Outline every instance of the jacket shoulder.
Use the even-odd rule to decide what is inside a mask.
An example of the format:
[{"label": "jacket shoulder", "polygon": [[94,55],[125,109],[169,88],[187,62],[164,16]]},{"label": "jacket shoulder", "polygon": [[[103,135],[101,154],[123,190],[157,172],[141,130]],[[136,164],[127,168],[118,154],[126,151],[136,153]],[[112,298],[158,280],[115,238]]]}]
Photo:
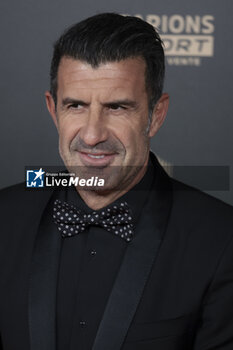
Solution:
[{"label": "jacket shoulder", "polygon": [[4,198],[5,199],[10,196],[12,195],[14,196],[18,194],[22,194],[24,191],[25,187],[25,183],[24,182],[20,182],[22,183],[15,184],[4,188],[0,190],[0,200]]},{"label": "jacket shoulder", "polygon": [[185,236],[190,234],[197,242],[211,242],[211,246],[216,245],[216,247],[230,241],[233,237],[233,208],[232,206],[197,189],[193,188],[178,181],[172,179],[173,197],[173,203],[171,213],[171,223],[173,227],[179,227],[179,230],[182,231]]},{"label": "jacket shoulder", "polygon": [[5,188],[0,190],[0,197],[1,215],[3,220],[7,217],[11,216],[13,214],[18,216],[27,214],[27,212],[31,212],[32,210],[37,208],[41,205],[48,200],[52,193],[52,190],[44,189],[27,189],[24,182],[11,186]]},{"label": "jacket shoulder", "polygon": [[193,214],[195,213],[201,215],[201,214],[206,215],[207,213],[216,212],[220,215],[223,215],[225,212],[227,216],[230,214],[233,220],[233,207],[229,204],[226,203],[221,200],[214,197],[197,189],[183,183],[173,179],[171,179],[172,183],[173,195],[174,203],[179,206],[182,206],[184,211],[189,212]]}]

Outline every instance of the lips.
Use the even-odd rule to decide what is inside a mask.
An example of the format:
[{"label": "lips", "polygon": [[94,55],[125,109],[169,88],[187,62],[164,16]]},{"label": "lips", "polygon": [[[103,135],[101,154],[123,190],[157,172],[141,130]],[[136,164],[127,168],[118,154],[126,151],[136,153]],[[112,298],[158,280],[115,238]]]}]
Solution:
[{"label": "lips", "polygon": [[79,152],[79,155],[82,163],[86,166],[106,166],[110,165],[113,161],[116,155],[116,153],[91,153]]},{"label": "lips", "polygon": [[86,154],[90,157],[96,159],[102,159],[106,156],[104,155],[100,155]]}]

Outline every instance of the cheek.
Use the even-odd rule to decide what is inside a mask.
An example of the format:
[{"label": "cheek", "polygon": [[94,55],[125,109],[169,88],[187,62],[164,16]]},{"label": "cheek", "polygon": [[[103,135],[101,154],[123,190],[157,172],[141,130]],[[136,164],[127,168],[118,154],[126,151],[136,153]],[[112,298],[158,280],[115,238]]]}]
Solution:
[{"label": "cheek", "polygon": [[79,130],[77,123],[75,123],[70,120],[63,120],[59,125],[59,136],[61,145],[68,146],[69,146],[73,139],[77,134]]},{"label": "cheek", "polygon": [[121,142],[124,146],[126,151],[126,154],[125,155],[128,160],[134,157],[140,150],[140,146],[138,141],[139,137],[139,136],[135,131],[134,129],[130,129],[126,130],[125,129],[120,133],[119,138]]},{"label": "cheek", "polygon": [[137,123],[133,124],[132,124],[126,128],[126,127],[122,129],[121,133],[119,134],[121,139],[123,142],[126,148],[130,150],[131,148],[135,150],[139,149],[148,142],[148,137],[146,134],[147,123]]}]

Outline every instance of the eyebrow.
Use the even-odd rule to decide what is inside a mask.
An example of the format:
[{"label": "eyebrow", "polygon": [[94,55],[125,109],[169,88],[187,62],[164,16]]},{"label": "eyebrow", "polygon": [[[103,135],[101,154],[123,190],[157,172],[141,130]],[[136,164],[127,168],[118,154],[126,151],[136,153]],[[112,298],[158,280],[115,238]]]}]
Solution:
[{"label": "eyebrow", "polygon": [[69,104],[78,104],[83,105],[87,105],[89,104],[81,100],[71,98],[67,97],[68,98],[64,98],[62,101],[62,106],[65,106]]},{"label": "eyebrow", "polygon": [[[132,100],[126,99],[121,99],[119,100],[114,100],[101,104],[105,107],[109,107],[115,105],[122,105],[127,106],[133,108],[137,107],[137,102]],[[90,104],[86,102],[78,99],[75,99],[67,97],[62,100],[62,106],[66,106],[70,104],[78,104],[83,106],[87,106]]]},{"label": "eyebrow", "polygon": [[120,100],[116,100],[110,101],[106,103],[102,104],[104,105],[102,106],[109,107],[113,105],[120,105],[127,106],[133,108],[135,108],[137,106],[137,102],[135,101],[134,101],[127,99],[124,99]]}]

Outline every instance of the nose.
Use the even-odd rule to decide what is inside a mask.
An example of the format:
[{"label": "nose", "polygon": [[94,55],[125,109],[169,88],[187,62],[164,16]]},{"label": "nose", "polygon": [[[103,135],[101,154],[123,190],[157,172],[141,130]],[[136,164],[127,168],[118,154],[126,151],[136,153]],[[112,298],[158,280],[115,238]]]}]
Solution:
[{"label": "nose", "polygon": [[108,129],[106,123],[106,118],[104,118],[103,111],[101,111],[101,109],[94,108],[90,108],[88,115],[87,114],[85,123],[81,129],[79,133],[80,138],[88,145],[92,147],[98,144],[98,143],[106,141],[108,137]]}]

